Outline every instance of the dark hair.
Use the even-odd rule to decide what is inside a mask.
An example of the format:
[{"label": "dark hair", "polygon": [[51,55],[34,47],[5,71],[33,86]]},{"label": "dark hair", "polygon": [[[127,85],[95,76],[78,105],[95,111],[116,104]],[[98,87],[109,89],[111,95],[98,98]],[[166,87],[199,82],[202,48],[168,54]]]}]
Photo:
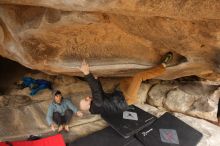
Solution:
[{"label": "dark hair", "polygon": [[54,95],[57,96],[57,95],[61,95],[61,92],[58,90],[57,90]]},{"label": "dark hair", "polygon": [[107,94],[109,95],[107,99],[106,97],[103,103],[104,112],[109,114],[113,114],[122,112],[128,109],[128,105],[126,101],[122,92],[120,91],[115,90],[112,94]]}]

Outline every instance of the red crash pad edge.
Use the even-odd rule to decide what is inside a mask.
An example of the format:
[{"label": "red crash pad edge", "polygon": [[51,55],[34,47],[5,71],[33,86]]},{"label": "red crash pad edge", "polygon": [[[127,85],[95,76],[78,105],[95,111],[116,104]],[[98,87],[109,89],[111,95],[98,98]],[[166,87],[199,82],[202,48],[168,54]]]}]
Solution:
[{"label": "red crash pad edge", "polygon": [[[40,140],[28,141],[16,141],[10,143],[14,146],[66,146],[62,135],[60,134],[56,134],[58,135],[51,136],[44,138],[38,139]],[[9,146],[9,145],[3,142],[0,142],[0,146]]]}]

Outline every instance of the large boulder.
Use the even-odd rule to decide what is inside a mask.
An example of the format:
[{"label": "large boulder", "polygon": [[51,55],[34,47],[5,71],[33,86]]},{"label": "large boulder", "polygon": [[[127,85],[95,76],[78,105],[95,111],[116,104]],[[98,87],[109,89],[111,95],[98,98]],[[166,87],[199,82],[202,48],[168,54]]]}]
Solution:
[{"label": "large boulder", "polygon": [[173,88],[175,88],[171,85],[167,84],[159,84],[161,83],[153,85],[149,92],[148,91],[148,95],[147,102],[152,105],[157,107],[161,107],[163,106],[164,98],[165,97],[166,97],[168,91],[169,91]]},{"label": "large boulder", "polygon": [[196,100],[197,100],[196,98],[185,93],[178,89],[174,89],[174,90],[169,91],[166,96],[166,98],[164,102],[164,107],[165,107],[170,110],[173,111],[182,112],[184,113],[188,111],[186,110],[189,110],[195,101]]},{"label": "large boulder", "polygon": [[162,55],[169,51],[174,52],[174,56],[173,67],[168,68],[166,72],[157,78],[164,79],[172,79],[184,76],[195,75],[211,80],[219,81],[219,73],[220,19],[219,11],[220,9],[220,2],[216,0],[203,0],[175,1],[177,0],[165,1],[160,0],[150,1],[145,0],[137,1],[102,0],[92,1],[87,0],[81,1],[65,1],[61,2],[57,0],[48,2],[47,0],[36,1],[34,0],[0,0],[0,55],[7,58],[14,60],[29,68],[43,71],[51,74],[82,75],[77,68],[80,64],[82,58],[86,58],[91,65],[91,70],[96,74],[103,76],[130,76],[140,70],[152,67],[159,63]]},{"label": "large boulder", "polygon": [[159,108],[165,108],[165,109],[170,111],[182,113],[196,117],[216,122],[217,120],[218,101],[220,96],[220,90],[219,86],[207,85],[200,82],[192,81],[185,83],[180,82],[182,81],[174,81],[176,82],[159,83],[155,85],[154,84],[147,94],[148,98],[146,98],[146,102],[150,104]]}]

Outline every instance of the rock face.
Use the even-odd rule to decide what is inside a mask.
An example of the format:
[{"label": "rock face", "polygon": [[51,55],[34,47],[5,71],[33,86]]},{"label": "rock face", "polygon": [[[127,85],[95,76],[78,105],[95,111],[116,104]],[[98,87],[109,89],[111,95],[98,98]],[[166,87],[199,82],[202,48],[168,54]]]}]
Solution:
[{"label": "rock face", "polygon": [[[159,109],[182,113],[208,120],[216,121],[217,105],[220,94],[219,86],[220,82],[220,0],[171,0],[167,1],[161,0],[98,0],[94,1],[88,0],[61,1],[59,0],[43,0],[39,1],[33,0],[0,0],[0,56],[13,60],[33,70],[39,70],[51,74],[58,74],[74,76],[77,75],[82,75],[77,68],[80,64],[83,58],[87,59],[91,67],[92,72],[100,76],[130,76],[139,71],[145,69],[150,68],[160,63],[160,59],[166,52],[171,51],[175,54],[172,62],[165,72],[158,77],[157,79],[170,80],[186,76],[195,75],[209,80],[204,84],[196,82],[172,82],[150,81],[142,85],[138,94],[140,103],[147,107],[146,103],[159,108]],[[39,92],[37,96],[30,97],[28,88],[20,91],[11,87],[5,94],[0,96],[0,136],[3,140],[22,139],[20,138],[35,133],[50,134],[50,130],[45,121],[45,116],[50,99],[50,91],[46,90]],[[78,79],[60,75],[53,77],[44,76],[36,74],[34,78],[42,78],[53,81],[57,88],[66,94],[73,96],[73,100],[77,103],[80,98],[90,93],[88,86],[85,82],[79,82]],[[203,120],[187,117],[181,114],[175,114],[200,131],[206,136],[199,146],[207,145],[216,146],[219,144],[219,133],[214,131],[219,128]],[[107,125],[97,116],[86,115],[85,119],[75,119],[71,126],[72,132],[69,137],[82,136]],[[118,80],[112,81],[107,80],[103,82],[105,88],[109,90],[118,83]],[[161,114],[154,108],[147,108],[146,110],[157,115]],[[81,131],[84,127],[88,127],[85,133]],[[25,123],[31,123],[34,121],[33,126]]]},{"label": "rock face", "polygon": [[[150,83],[147,83],[148,87],[144,89],[141,89],[148,93],[145,96],[145,102],[149,103],[151,105],[159,108],[163,108],[169,111],[177,112],[182,113],[189,115],[216,122],[217,120],[218,101],[220,96],[220,91],[219,86],[208,85],[203,83],[199,81],[192,81],[188,82],[178,81],[167,82],[169,81],[165,81],[154,84]],[[144,97],[139,97],[144,101]]]},{"label": "rock face", "polygon": [[44,0],[39,1],[31,0],[0,0],[0,55],[20,63],[29,68],[43,71],[49,73],[54,74],[81,75],[76,67],[80,64],[82,58],[86,58],[92,66],[91,69],[96,74],[104,76],[129,76],[141,69],[149,68],[159,63],[162,55],[166,52],[170,51],[174,52],[174,56],[173,67],[171,67],[163,74],[158,78],[165,79],[173,79],[184,76],[195,75],[211,80],[220,81],[219,73],[220,35],[220,2],[217,0],[199,0],[179,1],[173,0],[169,1],[157,0],[152,1],[146,0],[137,0],[133,1],[127,0],[100,0],[92,1],[86,0],[82,1],[78,0],[61,2],[57,0],[52,1]]}]

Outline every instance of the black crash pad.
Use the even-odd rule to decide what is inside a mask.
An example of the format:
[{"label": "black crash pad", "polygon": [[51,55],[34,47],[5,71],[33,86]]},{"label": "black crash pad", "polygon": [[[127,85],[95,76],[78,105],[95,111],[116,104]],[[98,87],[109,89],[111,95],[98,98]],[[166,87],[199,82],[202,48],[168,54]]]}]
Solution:
[{"label": "black crash pad", "polygon": [[153,115],[139,108],[134,105],[130,105],[128,110],[121,113],[115,114],[103,114],[101,115],[104,120],[114,129],[122,136],[125,138],[127,138],[134,135],[135,134],[139,131],[148,126],[152,124],[157,118]]},{"label": "black crash pad", "polygon": [[143,144],[136,139],[136,138],[132,136],[126,139],[119,135],[115,130],[110,127],[107,127],[102,130],[98,131],[87,136],[76,140],[66,145],[69,146],[143,146]]},{"label": "black crash pad", "polygon": [[196,146],[202,137],[202,134],[198,131],[188,125],[176,117],[170,114],[170,113],[166,113],[159,118],[150,126],[145,128],[136,134],[136,137],[146,146]]}]

